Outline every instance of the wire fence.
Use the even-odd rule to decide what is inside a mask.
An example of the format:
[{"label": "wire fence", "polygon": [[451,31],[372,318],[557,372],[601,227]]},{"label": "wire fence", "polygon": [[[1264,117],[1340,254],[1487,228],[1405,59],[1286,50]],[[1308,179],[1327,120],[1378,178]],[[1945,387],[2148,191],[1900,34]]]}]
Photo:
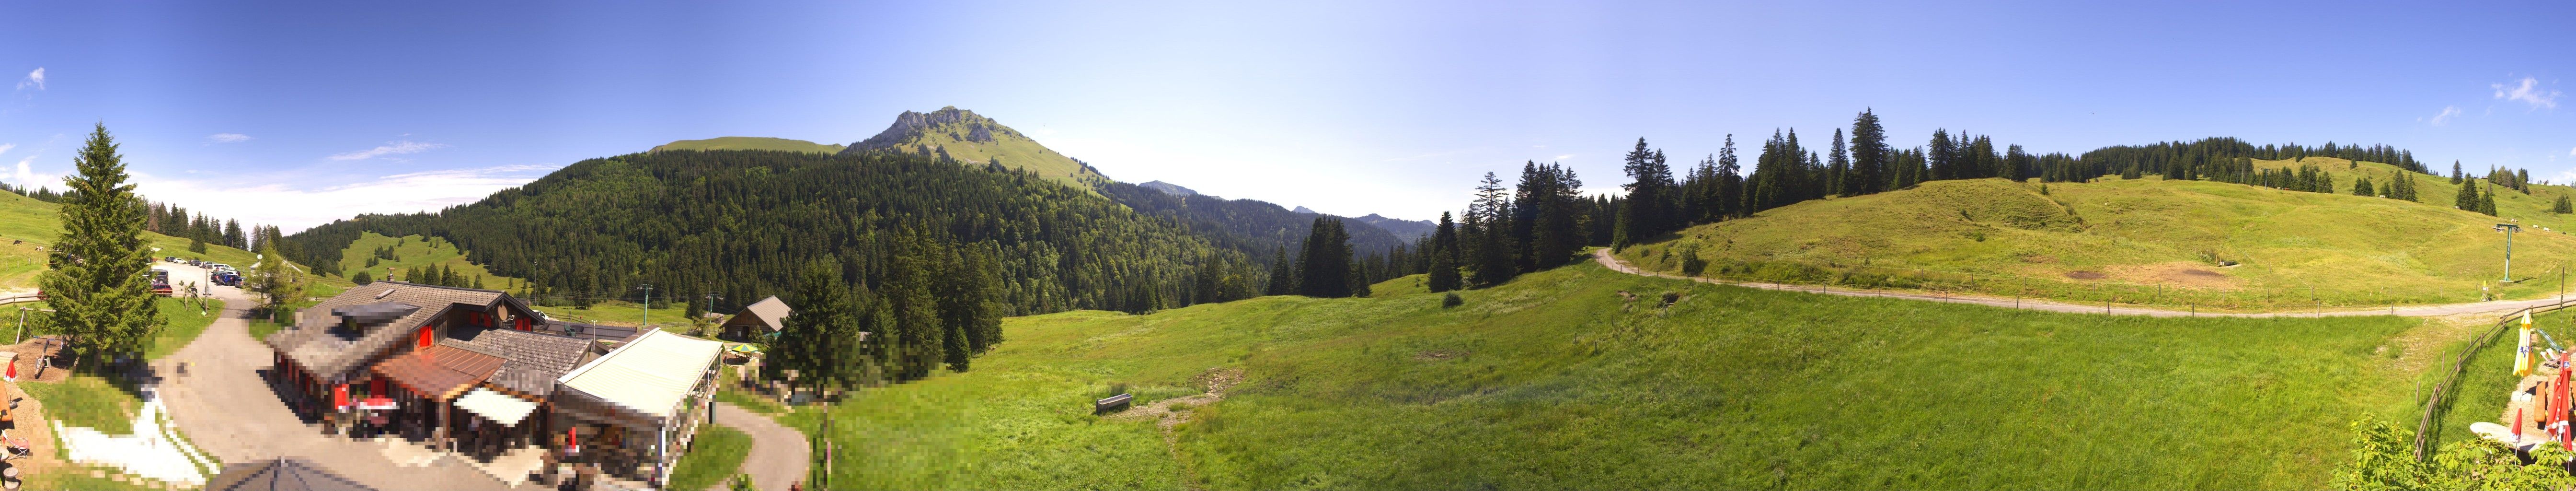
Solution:
[{"label": "wire fence", "polygon": [[2518,317],[2525,315],[2534,315],[2566,308],[2570,303],[2562,301],[2553,304],[2525,308],[2499,318],[2493,327],[2469,339],[2469,345],[2460,351],[2451,370],[2429,395],[2416,433],[2414,455],[2419,462],[2429,457],[2433,438],[2432,428],[2442,414],[2447,413],[2451,400],[2448,396],[2456,389],[2457,383],[2474,356],[2490,345],[2506,331],[2518,324]]}]

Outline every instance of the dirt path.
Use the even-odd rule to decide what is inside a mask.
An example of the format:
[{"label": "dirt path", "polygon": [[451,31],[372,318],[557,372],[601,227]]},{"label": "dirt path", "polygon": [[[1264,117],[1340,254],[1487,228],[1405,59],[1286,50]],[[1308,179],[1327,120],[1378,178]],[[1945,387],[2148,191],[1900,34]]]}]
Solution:
[{"label": "dirt path", "polygon": [[750,475],[756,488],[764,490],[787,490],[792,483],[801,482],[806,478],[811,460],[811,447],[805,435],[794,429],[783,426],[766,416],[726,403],[716,403],[714,415],[714,423],[741,430],[752,438],[753,444],[739,470]]},{"label": "dirt path", "polygon": [[1223,400],[1227,390],[1242,380],[1243,372],[1241,368],[1213,368],[1197,377],[1196,381],[1206,386],[1206,392],[1189,396],[1161,400],[1133,407],[1109,416],[1111,420],[1130,421],[1155,421],[1171,456],[1181,469],[1184,487],[1194,490],[1199,489],[1194,469],[1180,453],[1177,444],[1176,426],[1192,419],[1194,409],[1211,405]]},{"label": "dirt path", "polygon": [[2530,307],[2555,305],[2560,302],[2554,298],[2352,310],[2317,310],[2247,313],[2219,313],[2137,307],[2107,306],[2103,304],[2079,304],[2026,298],[2020,299],[1979,295],[1928,294],[1880,290],[1834,289],[1830,287],[1730,281],[1699,277],[1687,277],[1638,269],[1619,261],[1605,248],[1593,250],[1594,261],[1612,270],[1636,275],[1765,289],[1858,297],[1879,297],[1950,303],[1975,304],[2006,308],[2059,312],[2164,317],[2319,317],[2393,315],[2411,317],[2427,317],[2477,313],[2508,312]]}]

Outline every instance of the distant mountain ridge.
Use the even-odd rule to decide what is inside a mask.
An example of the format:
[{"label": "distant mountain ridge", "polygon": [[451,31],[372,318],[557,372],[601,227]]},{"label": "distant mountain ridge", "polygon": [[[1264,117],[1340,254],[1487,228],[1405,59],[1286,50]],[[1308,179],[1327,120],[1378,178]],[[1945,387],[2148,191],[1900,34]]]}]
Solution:
[{"label": "distant mountain ridge", "polygon": [[1188,188],[1162,181],[1157,180],[1139,184],[1139,186],[1163,192],[1175,196],[1194,196],[1202,194]]},{"label": "distant mountain ridge", "polygon": [[844,146],[839,144],[821,144],[808,141],[781,138],[729,136],[706,139],[688,140],[679,140],[654,147],[649,152],[657,152],[677,150],[769,150],[828,154],[836,154],[844,151]]},{"label": "distant mountain ridge", "polygon": [[1431,235],[1436,229],[1437,225],[1430,221],[1397,219],[1372,213],[1368,215],[1354,218],[1354,220],[1374,226],[1387,231],[1399,237],[1410,238]]}]

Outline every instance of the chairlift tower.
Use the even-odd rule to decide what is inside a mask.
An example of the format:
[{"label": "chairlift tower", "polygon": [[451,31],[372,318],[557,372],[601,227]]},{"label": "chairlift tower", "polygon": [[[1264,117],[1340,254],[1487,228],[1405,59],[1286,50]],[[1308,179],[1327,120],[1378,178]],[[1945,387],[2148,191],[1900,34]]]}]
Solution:
[{"label": "chairlift tower", "polygon": [[2506,233],[2506,245],[2504,263],[2504,278],[2499,282],[2506,283],[2515,282],[2510,275],[2511,242],[2513,234],[2519,232],[2519,226],[2511,223],[2500,223],[2495,225],[2495,230]]}]

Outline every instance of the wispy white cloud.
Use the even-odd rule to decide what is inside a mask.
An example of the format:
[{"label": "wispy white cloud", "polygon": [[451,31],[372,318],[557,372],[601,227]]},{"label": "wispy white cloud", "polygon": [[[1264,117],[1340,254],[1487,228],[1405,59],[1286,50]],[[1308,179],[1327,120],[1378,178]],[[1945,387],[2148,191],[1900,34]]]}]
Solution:
[{"label": "wispy white cloud", "polygon": [[2569,153],[2570,156],[2576,156],[2576,148],[2571,148],[2571,149]]},{"label": "wispy white cloud", "polygon": [[327,157],[332,160],[364,160],[386,155],[410,154],[449,146],[444,144],[412,142],[406,141],[389,142],[385,145],[365,150],[335,154]]},{"label": "wispy white cloud", "polygon": [[2490,85],[2494,90],[2494,98],[2527,103],[2535,109],[2544,108],[2555,108],[2558,100],[2563,94],[2559,91],[2539,88],[2535,77],[2525,77],[2518,81],[2518,85],[2508,85],[2508,83],[2499,83]]},{"label": "wispy white cloud", "polygon": [[15,185],[28,188],[49,187],[60,184],[60,176],[52,174],[41,174],[32,171],[32,165],[38,157],[31,155],[21,159],[16,165],[13,180]]},{"label": "wispy white cloud", "polygon": [[2430,123],[2435,126],[2441,126],[2446,125],[2449,120],[2462,114],[2462,112],[2457,106],[2446,106],[2443,110],[2430,119]]},{"label": "wispy white cloud", "polygon": [[502,189],[523,185],[561,167],[557,165],[511,165],[491,167],[435,170],[387,175],[352,183],[322,186],[303,186],[275,183],[244,185],[196,179],[165,179],[155,176],[136,174],[137,192],[155,201],[182,203],[213,215],[238,218],[246,222],[279,226],[289,233],[360,214],[432,211],[447,207],[472,203]]},{"label": "wispy white cloud", "polygon": [[1561,162],[1570,159],[1576,155],[1572,154],[1563,154],[1561,155],[1557,155],[1551,160]]},{"label": "wispy white cloud", "polygon": [[28,87],[32,86],[39,90],[44,90],[46,87],[46,76],[44,68],[38,67],[17,83],[15,88],[22,90]]},{"label": "wispy white cloud", "polygon": [[220,133],[207,136],[207,141],[215,143],[235,143],[254,139],[247,135],[236,133]]},{"label": "wispy white cloud", "polygon": [[4,154],[8,151],[12,149],[17,145],[14,144],[0,144],[0,154]]}]

